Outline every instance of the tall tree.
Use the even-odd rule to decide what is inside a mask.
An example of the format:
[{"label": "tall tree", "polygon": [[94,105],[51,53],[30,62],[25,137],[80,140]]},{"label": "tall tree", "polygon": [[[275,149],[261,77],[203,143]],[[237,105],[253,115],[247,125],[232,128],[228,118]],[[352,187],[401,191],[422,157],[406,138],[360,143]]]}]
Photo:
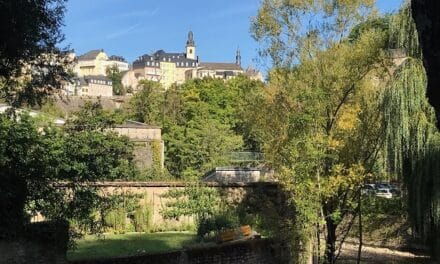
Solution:
[{"label": "tall tree", "polygon": [[336,230],[341,220],[351,211],[361,185],[367,176],[380,145],[379,139],[381,124],[367,91],[377,96],[377,87],[372,80],[376,77],[380,77],[386,65],[382,50],[387,39],[382,29],[362,30],[362,34],[354,41],[346,38],[352,27],[370,17],[373,1],[277,1],[267,0],[262,2],[258,15],[254,20],[253,31],[254,37],[263,44],[262,55],[270,57],[276,69],[269,75],[269,86],[262,112],[255,120],[264,129],[263,138],[265,152],[274,167],[279,173],[280,180],[291,195],[297,217],[296,231],[300,230],[295,241],[297,250],[304,250],[315,224],[320,222],[321,217],[325,221],[326,233],[325,263],[332,263],[336,262],[337,236]]},{"label": "tall tree", "polygon": [[[65,0],[50,0],[28,1],[24,0],[10,1],[0,1],[0,32],[2,36],[0,43],[0,99],[15,107],[19,106],[25,103],[32,105],[42,102],[44,96],[60,88],[62,81],[67,79],[66,66],[70,61],[56,45],[64,38],[60,30],[65,9]],[[2,150],[1,151],[0,186],[2,197],[1,207],[2,215],[8,216],[3,218],[1,223],[2,233],[7,236],[19,230],[24,221],[24,206],[29,193],[29,180],[42,179],[46,176],[44,166],[46,159],[44,154],[46,149],[41,147],[41,140],[35,127],[26,117],[16,121],[13,116],[1,115]],[[41,149],[42,153],[38,153]]]},{"label": "tall tree", "polygon": [[2,0],[0,4],[0,33],[3,37],[0,43],[0,98],[17,107],[23,103],[35,104],[41,102],[45,95],[49,94],[61,87],[61,81],[67,80],[66,66],[70,63],[70,59],[65,55],[65,51],[59,49],[57,45],[63,38],[60,28],[62,24],[66,0],[44,0],[32,1],[22,0],[12,1]]},{"label": "tall tree", "polygon": [[386,143],[387,170],[395,173],[404,182],[408,192],[407,198],[409,215],[413,228],[413,235],[424,242],[431,246],[433,256],[437,255],[440,247],[440,174],[440,156],[439,133],[435,126],[437,121],[434,109],[429,104],[426,98],[426,92],[428,83],[423,65],[423,58],[419,41],[414,22],[411,16],[411,5],[405,5],[390,21],[390,47],[401,49],[406,53],[407,58],[394,73],[393,80],[386,89],[385,100]]},{"label": "tall tree", "polygon": [[125,93],[124,88],[122,84],[122,75],[119,70],[119,69],[116,65],[112,65],[106,69],[106,74],[109,79],[111,79],[112,82],[113,92],[114,95],[122,95]]},{"label": "tall tree", "polygon": [[142,80],[139,84],[140,89],[130,100],[128,107],[128,112],[130,117],[137,121],[152,125],[160,125],[162,116],[161,113],[161,105],[163,104],[164,96],[164,90],[160,84],[161,83],[146,80]]}]

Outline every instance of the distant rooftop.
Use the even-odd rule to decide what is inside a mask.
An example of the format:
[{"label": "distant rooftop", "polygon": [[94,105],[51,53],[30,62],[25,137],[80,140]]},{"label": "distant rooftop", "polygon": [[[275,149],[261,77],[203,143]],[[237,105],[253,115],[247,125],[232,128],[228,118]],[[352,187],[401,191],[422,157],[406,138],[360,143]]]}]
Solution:
[{"label": "distant rooftop", "polygon": [[274,173],[272,170],[268,170],[264,168],[246,167],[216,167],[205,174],[202,179],[205,182],[233,183],[237,183],[264,182],[274,182]]},{"label": "distant rooftop", "polygon": [[100,50],[92,50],[82,55],[78,56],[78,60],[81,61],[88,60],[92,60],[96,59],[96,58],[99,54],[99,53],[103,52],[103,49],[98,49]]},{"label": "distant rooftop", "polygon": [[116,124],[115,127],[120,128],[141,128],[156,129],[160,129],[160,127],[151,125],[147,125],[147,124],[131,120],[127,120],[122,124]]},{"label": "distant rooftop", "polygon": [[170,62],[177,63],[177,67],[183,67],[188,68],[197,67],[198,63],[198,60],[188,59],[185,53],[168,53],[163,50],[159,50],[152,54],[147,54],[143,55],[133,62],[133,68],[142,68],[146,66],[158,67],[160,62]]},{"label": "distant rooftop", "polygon": [[109,60],[114,61],[126,62],[125,58],[121,56],[113,55],[112,54],[109,58]]},{"label": "distant rooftop", "polygon": [[208,62],[204,62],[206,63],[201,63],[200,62],[199,67],[202,68],[209,70],[215,70],[220,71],[218,70],[227,71],[241,71],[243,70],[240,65],[239,65],[235,63],[226,63]]}]

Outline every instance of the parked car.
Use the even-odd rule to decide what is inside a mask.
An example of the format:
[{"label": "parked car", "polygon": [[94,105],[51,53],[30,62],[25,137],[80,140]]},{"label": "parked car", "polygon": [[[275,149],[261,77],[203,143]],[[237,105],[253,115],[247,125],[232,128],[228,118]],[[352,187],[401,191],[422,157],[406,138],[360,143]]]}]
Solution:
[{"label": "parked car", "polygon": [[377,183],[376,186],[377,189],[387,189],[391,190],[392,189],[392,185],[390,183],[382,182],[381,183]]},{"label": "parked car", "polygon": [[395,184],[391,184],[391,186],[390,190],[394,197],[395,196],[400,196],[401,192],[401,190],[399,186]]},{"label": "parked car", "polygon": [[362,194],[375,194],[375,190],[376,190],[375,184],[365,184],[362,188]]},{"label": "parked car", "polygon": [[390,189],[386,188],[378,188],[376,191],[376,195],[377,197],[381,197],[389,199],[393,197],[393,195]]}]

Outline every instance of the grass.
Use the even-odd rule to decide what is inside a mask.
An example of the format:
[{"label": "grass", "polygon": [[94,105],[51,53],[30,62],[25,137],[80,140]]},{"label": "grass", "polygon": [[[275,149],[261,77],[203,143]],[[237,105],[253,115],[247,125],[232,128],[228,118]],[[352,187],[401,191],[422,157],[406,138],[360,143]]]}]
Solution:
[{"label": "grass", "polygon": [[191,244],[195,242],[196,237],[194,233],[182,232],[168,232],[164,233],[137,233],[115,234],[106,234],[99,238],[93,235],[88,235],[78,241],[76,249],[68,251],[67,256],[69,261],[104,258],[128,256],[146,253],[157,253],[171,251],[181,249],[185,245]]}]

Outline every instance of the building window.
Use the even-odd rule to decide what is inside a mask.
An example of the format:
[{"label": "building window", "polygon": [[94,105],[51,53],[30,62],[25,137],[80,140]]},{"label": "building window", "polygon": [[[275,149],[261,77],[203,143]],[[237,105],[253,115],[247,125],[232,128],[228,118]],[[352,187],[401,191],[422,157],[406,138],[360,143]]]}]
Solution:
[{"label": "building window", "polygon": [[186,62],[186,67],[188,67],[188,62]]}]

